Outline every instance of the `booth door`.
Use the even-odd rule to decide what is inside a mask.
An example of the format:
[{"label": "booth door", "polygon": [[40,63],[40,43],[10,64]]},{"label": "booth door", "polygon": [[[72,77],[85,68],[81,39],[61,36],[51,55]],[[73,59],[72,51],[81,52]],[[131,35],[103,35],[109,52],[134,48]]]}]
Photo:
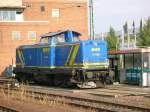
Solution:
[{"label": "booth door", "polygon": [[119,82],[119,77],[118,64],[118,58],[112,58],[108,61],[110,61],[110,68],[114,71],[115,75],[114,80],[115,82]]}]

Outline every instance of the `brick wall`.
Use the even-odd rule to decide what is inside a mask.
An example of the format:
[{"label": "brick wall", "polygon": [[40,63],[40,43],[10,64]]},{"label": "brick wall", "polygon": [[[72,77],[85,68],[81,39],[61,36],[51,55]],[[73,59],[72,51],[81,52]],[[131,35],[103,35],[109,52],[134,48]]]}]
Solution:
[{"label": "brick wall", "polygon": [[[23,0],[26,1],[22,4],[27,5],[31,5],[31,6],[26,8],[24,12],[24,20],[27,21],[35,20],[38,21],[44,20],[45,21],[50,21],[49,25],[50,29],[50,31],[56,31],[62,29],[71,28],[81,32],[83,34],[82,39],[86,39],[87,38],[88,24],[87,26],[88,21],[87,13],[87,2],[86,4],[85,0],[77,0],[81,2],[78,2],[74,0],[71,1],[75,1],[73,3],[69,2],[64,2],[64,0],[55,0],[57,1],[51,0],[47,0],[47,2],[42,2],[41,0],[37,0],[40,2],[38,2],[34,0]],[[51,14],[52,12],[52,8],[56,8],[60,9],[60,17],[58,18],[52,18]],[[43,12],[41,12],[40,8],[41,6],[45,6],[45,11]],[[62,1],[63,2],[58,2],[58,1]],[[67,0],[70,1],[72,0]],[[28,2],[29,1],[31,2]],[[32,13],[33,12],[35,13]]]},{"label": "brick wall", "polygon": [[[15,53],[16,47],[18,47],[20,45],[26,44],[30,44],[37,43],[39,41],[40,37],[41,34],[49,32],[47,23],[34,23],[28,22],[30,23],[6,23],[0,24],[0,39],[1,37],[0,44],[0,72],[4,71],[6,67],[12,64],[12,60],[15,65]],[[28,40],[28,31],[37,31],[37,39],[35,40]],[[19,31],[21,32],[21,36],[20,40],[13,40],[12,37],[12,31]]]},{"label": "brick wall", "polygon": [[[25,9],[23,13],[24,18],[24,22],[0,22],[0,74],[4,71],[6,67],[12,64],[12,60],[14,64],[15,62],[15,49],[20,45],[37,43],[40,39],[40,35],[48,32],[52,32],[65,29],[70,29],[70,28],[80,32],[82,35],[81,39],[87,39],[88,29],[87,20],[87,5],[86,0],[23,0],[23,5],[27,6]],[[37,39],[35,40],[28,40],[28,31],[36,31],[37,33]],[[12,31],[19,31],[21,32],[21,36],[20,40],[13,40],[12,37]],[[52,8],[58,8],[60,11],[60,17],[58,18],[52,18]],[[45,6],[45,11],[41,13],[41,6]]]}]

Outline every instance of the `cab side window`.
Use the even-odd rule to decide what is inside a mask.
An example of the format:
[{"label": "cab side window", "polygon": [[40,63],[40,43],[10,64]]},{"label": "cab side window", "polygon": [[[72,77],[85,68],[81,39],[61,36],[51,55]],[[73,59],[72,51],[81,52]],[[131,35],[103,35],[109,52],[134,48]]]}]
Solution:
[{"label": "cab side window", "polygon": [[79,35],[75,34],[73,34],[73,41],[76,42],[80,41]]},{"label": "cab side window", "polygon": [[50,44],[51,42],[51,38],[45,37],[46,38],[42,38],[40,43],[45,44]]},{"label": "cab side window", "polygon": [[42,38],[41,41],[42,44],[47,44],[48,42],[48,38]]},{"label": "cab side window", "polygon": [[65,37],[65,35],[63,34],[61,34],[54,37],[54,43],[57,44],[63,43],[66,42]]}]

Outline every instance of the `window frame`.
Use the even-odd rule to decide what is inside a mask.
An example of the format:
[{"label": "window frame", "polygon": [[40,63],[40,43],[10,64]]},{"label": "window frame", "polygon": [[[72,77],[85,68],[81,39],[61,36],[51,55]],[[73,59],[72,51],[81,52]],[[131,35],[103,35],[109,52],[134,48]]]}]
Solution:
[{"label": "window frame", "polygon": [[3,14],[1,13],[3,13],[0,9],[0,21],[3,21]]},{"label": "window frame", "polygon": [[[53,37],[53,41],[56,45],[63,44],[66,42],[65,34],[61,33],[63,34],[56,35]],[[63,40],[63,41],[62,42],[62,40]]]},{"label": "window frame", "polygon": [[79,42],[80,40],[80,35],[76,34],[73,34],[73,42]]},{"label": "window frame", "polygon": [[[37,32],[36,31],[28,31],[28,40],[33,40],[37,40]],[[34,32],[35,34],[35,38],[33,39],[30,38],[32,37],[29,37],[31,32],[33,33]]]},{"label": "window frame", "polygon": [[60,16],[60,9],[58,8],[52,8],[51,11],[51,17],[54,18],[59,18]]},{"label": "window frame", "polygon": [[[50,37],[43,37],[40,39],[40,43],[43,44],[51,44],[52,40],[52,38]],[[47,39],[47,42],[43,42],[43,39]]]},{"label": "window frame", "polygon": [[[21,31],[13,31],[12,30],[11,35],[12,40],[21,40]],[[14,37],[13,33],[18,33],[19,34],[19,38],[17,37],[18,38]]]},{"label": "window frame", "polygon": [[41,5],[40,7],[40,11],[43,12],[45,12],[45,5]]},{"label": "window frame", "polygon": [[[10,21],[16,21],[16,11],[9,11],[9,17]],[[13,17],[14,15],[14,19]],[[11,13],[10,14],[10,12],[11,12]],[[12,20],[12,18],[13,18],[13,19]]]},{"label": "window frame", "polygon": [[[0,19],[1,17],[0,21],[16,21],[16,11],[14,10],[0,10]],[[14,17],[12,20],[13,15]],[[5,16],[5,14],[6,14],[6,15]],[[4,17],[5,17],[5,18],[4,19]]]}]

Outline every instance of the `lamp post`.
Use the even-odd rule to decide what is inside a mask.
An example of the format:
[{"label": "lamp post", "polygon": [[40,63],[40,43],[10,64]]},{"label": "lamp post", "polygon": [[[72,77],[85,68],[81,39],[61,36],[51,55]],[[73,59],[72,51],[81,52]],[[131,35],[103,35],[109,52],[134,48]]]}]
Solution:
[{"label": "lamp post", "polygon": [[93,0],[89,0],[89,14],[90,28],[90,39],[92,40],[93,38],[93,41],[95,36],[94,25],[94,11],[93,4]]}]

